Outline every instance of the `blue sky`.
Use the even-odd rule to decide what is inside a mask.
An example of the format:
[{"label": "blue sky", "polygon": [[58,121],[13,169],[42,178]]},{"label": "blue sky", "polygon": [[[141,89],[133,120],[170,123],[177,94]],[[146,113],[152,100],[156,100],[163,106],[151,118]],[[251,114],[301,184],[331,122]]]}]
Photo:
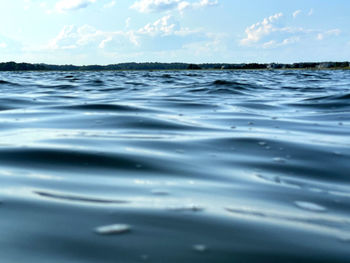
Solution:
[{"label": "blue sky", "polygon": [[280,62],[287,63],[303,61],[350,61],[350,0],[344,0],[159,0],[12,0],[0,2],[0,15],[2,22],[0,26],[0,61],[65,64],[109,64],[134,61],[139,62],[192,62],[196,63],[213,62],[239,63],[244,62]]}]

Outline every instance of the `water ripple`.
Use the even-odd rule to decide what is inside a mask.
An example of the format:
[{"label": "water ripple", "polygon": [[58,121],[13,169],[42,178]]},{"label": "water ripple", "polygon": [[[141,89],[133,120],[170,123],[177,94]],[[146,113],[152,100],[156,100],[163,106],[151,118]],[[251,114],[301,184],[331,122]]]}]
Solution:
[{"label": "water ripple", "polygon": [[0,198],[1,262],[8,262],[205,262],[346,262],[350,261],[349,245],[350,235],[350,189],[349,180],[350,160],[350,71],[298,71],[294,70],[266,71],[221,71],[77,72],[0,72],[0,79]]}]

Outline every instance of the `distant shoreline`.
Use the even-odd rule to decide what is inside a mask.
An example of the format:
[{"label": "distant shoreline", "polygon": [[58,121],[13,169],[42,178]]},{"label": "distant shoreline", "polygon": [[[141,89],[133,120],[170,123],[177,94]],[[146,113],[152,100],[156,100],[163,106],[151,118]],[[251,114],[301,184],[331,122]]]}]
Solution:
[{"label": "distant shoreline", "polygon": [[137,70],[212,70],[255,70],[294,69],[320,70],[325,69],[350,69],[350,62],[306,62],[289,64],[273,63],[217,63],[204,63],[200,64],[182,63],[160,63],[156,62],[140,63],[124,63],[105,65],[88,65],[84,66],[66,65],[37,64],[9,62],[0,63],[0,71],[114,71]]}]

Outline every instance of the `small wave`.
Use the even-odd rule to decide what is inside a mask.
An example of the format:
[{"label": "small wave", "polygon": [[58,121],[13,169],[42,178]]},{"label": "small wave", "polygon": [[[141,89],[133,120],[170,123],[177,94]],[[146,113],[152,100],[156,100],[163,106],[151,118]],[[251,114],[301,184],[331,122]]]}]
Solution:
[{"label": "small wave", "polygon": [[234,81],[220,80],[216,80],[212,82],[208,85],[219,86],[227,86],[232,87],[236,89],[239,89],[244,90],[248,88],[251,88],[251,85],[249,84],[245,84],[238,82]]},{"label": "small wave", "polygon": [[99,79],[94,79],[96,80],[89,81],[88,84],[94,86],[102,86],[106,83],[105,82]]},{"label": "small wave", "polygon": [[249,91],[260,89],[261,87],[257,85],[253,84],[239,82],[235,81],[220,80],[216,80],[214,81],[209,83],[205,86],[208,86],[208,93],[211,94],[245,94],[245,92],[251,92]]},{"label": "small wave", "polygon": [[164,74],[160,77],[168,79],[173,78],[173,76],[169,74]]},{"label": "small wave", "polygon": [[306,101],[349,101],[350,103],[350,93],[346,93],[346,94],[335,95],[331,95],[318,97],[308,98],[304,100]]},{"label": "small wave", "polygon": [[76,77],[73,75],[67,75],[62,78],[66,79],[73,79]]},{"label": "small wave", "polygon": [[128,81],[124,83],[126,84],[136,86],[148,86],[148,84],[142,82]]},{"label": "small wave", "polygon": [[112,200],[95,198],[84,196],[75,195],[64,193],[58,193],[42,191],[34,191],[35,194],[48,198],[64,200],[70,201],[87,202],[91,203],[110,204],[122,204],[129,203],[128,201],[122,200]]},{"label": "small wave", "polygon": [[247,90],[263,88],[267,88],[268,87],[263,87],[259,85],[250,83],[245,83],[238,81],[219,80],[214,80],[216,81],[210,82],[212,83],[208,85],[219,86],[227,86],[232,87],[236,89]]},{"label": "small wave", "polygon": [[62,77],[57,78],[57,81],[69,81],[71,82],[78,81],[81,79],[74,75],[67,75]]},{"label": "small wave", "polygon": [[58,90],[65,90],[74,89],[77,87],[73,85],[64,84],[60,84],[62,85],[43,85],[38,87],[43,88],[48,88]]},{"label": "small wave", "polygon": [[208,90],[208,94],[228,94],[243,95],[244,93],[239,91],[234,88],[230,87],[225,87],[227,88],[218,88],[210,89]]},{"label": "small wave", "polygon": [[31,262],[92,262],[136,261],[167,262],[167,257],[174,262],[230,262],[234,259],[241,262],[350,262],[349,246],[350,228],[349,216],[350,198],[349,178],[350,162],[349,134],[350,114],[350,76],[348,71],[218,71],[202,71],[48,72],[0,73],[0,154],[0,210],[1,214],[0,227],[1,260],[5,262],[19,262],[22,257]]},{"label": "small wave", "polygon": [[18,86],[19,84],[7,81],[3,80],[0,80],[0,85],[5,85],[14,86]]},{"label": "small wave", "polygon": [[54,108],[56,109],[75,110],[83,110],[100,111],[104,111],[123,112],[148,112],[152,111],[144,108],[140,108],[131,106],[114,104],[80,104],[80,105],[60,106]]}]

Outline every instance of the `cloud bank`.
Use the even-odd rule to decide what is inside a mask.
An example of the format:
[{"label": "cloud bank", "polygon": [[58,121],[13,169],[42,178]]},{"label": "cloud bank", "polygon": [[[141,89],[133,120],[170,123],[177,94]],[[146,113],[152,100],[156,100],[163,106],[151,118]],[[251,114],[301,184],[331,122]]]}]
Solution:
[{"label": "cloud bank", "polygon": [[[266,18],[265,18],[260,22],[258,22],[245,29],[245,37],[240,40],[240,45],[248,47],[273,48],[294,44],[303,41],[322,40],[327,37],[334,36],[339,36],[341,32],[339,29],[323,30],[311,29],[307,29],[302,27],[298,27],[287,25],[285,25],[289,20],[281,21],[284,16],[283,13],[278,13]],[[301,14],[302,10],[297,10],[291,14],[293,18],[292,22]]]},{"label": "cloud bank", "polygon": [[196,2],[192,2],[179,0],[139,0],[134,3],[130,8],[134,9],[139,12],[143,13],[163,12],[168,11],[177,10],[181,12],[187,9],[194,9],[206,7],[210,6],[214,6],[218,4],[218,0],[201,0]]},{"label": "cloud bank", "polygon": [[58,2],[57,2],[55,6],[55,10],[59,12],[63,12],[81,9],[86,7],[95,2],[97,1],[95,0],[62,0]]}]

